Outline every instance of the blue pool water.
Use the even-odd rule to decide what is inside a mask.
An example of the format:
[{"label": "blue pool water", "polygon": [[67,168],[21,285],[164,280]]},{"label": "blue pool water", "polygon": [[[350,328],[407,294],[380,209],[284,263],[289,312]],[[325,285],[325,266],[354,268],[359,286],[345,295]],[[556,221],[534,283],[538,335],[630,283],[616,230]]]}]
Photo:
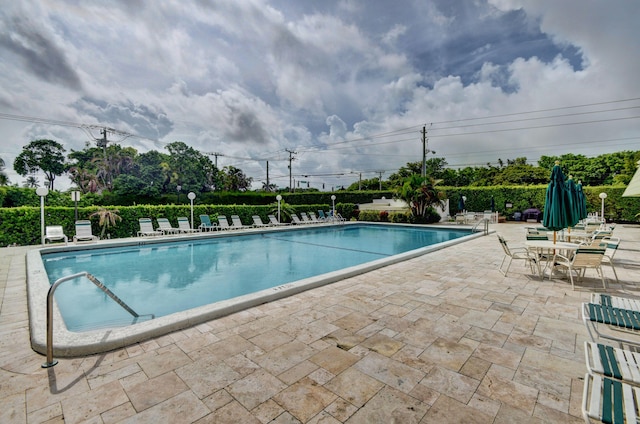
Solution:
[{"label": "blue pool water", "polygon": [[[469,235],[468,230],[418,228],[414,227],[367,225],[346,225],[342,226],[319,226],[303,230],[277,231],[214,238],[196,239],[136,246],[116,247],[42,254],[42,259],[51,284],[61,277],[84,271],[92,274],[140,315],[149,314],[159,317],[274,287],[287,283],[380,259],[423,247]],[[85,278],[67,281],[56,290],[55,297],[66,326],[71,332],[128,325],[133,322],[130,315]]]}]

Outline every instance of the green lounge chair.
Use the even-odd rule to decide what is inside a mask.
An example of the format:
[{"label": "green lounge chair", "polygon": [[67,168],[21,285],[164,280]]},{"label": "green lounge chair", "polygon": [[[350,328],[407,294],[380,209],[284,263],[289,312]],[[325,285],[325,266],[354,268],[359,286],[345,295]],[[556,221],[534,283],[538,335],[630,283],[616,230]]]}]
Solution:
[{"label": "green lounge chair", "polygon": [[636,411],[640,410],[640,387],[634,386],[627,383],[600,376],[587,373],[585,377],[583,394],[582,411],[585,422],[590,423],[591,418],[607,423],[621,424],[626,423],[638,423],[639,417]]}]

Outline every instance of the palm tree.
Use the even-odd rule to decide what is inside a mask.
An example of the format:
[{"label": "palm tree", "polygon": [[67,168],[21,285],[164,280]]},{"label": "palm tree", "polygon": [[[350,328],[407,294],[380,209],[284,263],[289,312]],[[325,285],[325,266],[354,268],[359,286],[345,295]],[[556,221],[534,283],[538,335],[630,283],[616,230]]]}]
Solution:
[{"label": "palm tree", "polygon": [[99,218],[99,224],[102,228],[101,233],[101,238],[104,238],[105,233],[108,228],[116,225],[117,222],[123,220],[118,214],[120,210],[114,209],[109,209],[103,208],[89,215],[90,218],[96,216]]},{"label": "palm tree", "polygon": [[417,218],[425,217],[428,209],[436,205],[444,207],[445,203],[444,200],[445,194],[439,191],[435,186],[443,180],[437,180],[430,177],[424,178],[417,174],[413,174],[405,179],[402,186],[396,189],[395,197],[405,201],[410,206],[412,215]]},{"label": "palm tree", "polygon": [[29,176],[25,181],[23,184],[24,187],[29,188],[36,188],[39,186],[39,182],[37,178],[34,176]]}]

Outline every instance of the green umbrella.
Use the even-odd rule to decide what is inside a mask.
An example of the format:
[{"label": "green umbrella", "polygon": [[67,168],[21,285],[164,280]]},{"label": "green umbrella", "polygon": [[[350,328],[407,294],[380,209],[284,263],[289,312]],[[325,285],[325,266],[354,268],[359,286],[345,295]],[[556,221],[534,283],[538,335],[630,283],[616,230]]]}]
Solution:
[{"label": "green umbrella", "polygon": [[578,221],[573,221],[573,217],[571,211],[571,202],[569,194],[564,181],[564,175],[557,161],[553,168],[550,181],[546,191],[546,197],[543,216],[543,225],[554,232],[554,244],[556,239],[556,232],[573,225]]},{"label": "green umbrella", "polygon": [[579,206],[579,219],[584,219],[587,217],[586,198],[585,194],[584,194],[582,185],[580,180],[579,180],[576,186],[577,194],[578,192]]},{"label": "green umbrella", "polygon": [[568,226],[571,227],[578,223],[580,219],[580,200],[578,192],[577,187],[571,175],[570,175],[566,183],[566,188],[569,193],[569,197],[571,202],[571,222],[574,223]]}]

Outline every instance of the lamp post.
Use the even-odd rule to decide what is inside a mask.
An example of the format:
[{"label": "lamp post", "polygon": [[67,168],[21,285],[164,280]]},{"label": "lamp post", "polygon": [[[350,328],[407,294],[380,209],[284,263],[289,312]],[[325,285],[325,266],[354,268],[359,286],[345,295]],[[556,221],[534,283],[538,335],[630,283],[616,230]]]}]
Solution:
[{"label": "lamp post", "polygon": [[464,205],[464,209],[463,212],[467,211],[466,210],[466,203],[467,197],[463,195],[462,197]]},{"label": "lamp post", "polygon": [[44,245],[45,243],[45,230],[44,209],[44,200],[45,196],[47,196],[49,191],[48,188],[44,187],[39,187],[36,189],[36,193],[39,197],[40,195],[41,229],[41,244]]},{"label": "lamp post", "polygon": [[177,185],[176,190],[177,188],[177,202],[178,204],[180,203],[179,196],[180,198],[181,185]]},{"label": "lamp post", "polygon": [[191,214],[190,227],[193,231],[193,224],[194,220],[193,207],[194,199],[196,198],[196,194],[193,192],[189,192],[187,195],[187,196],[190,201]]},{"label": "lamp post", "polygon": [[604,204],[605,200],[607,197],[607,193],[603,192],[602,191],[599,195],[599,196],[601,200],[601,212],[602,222],[606,222],[604,214]]},{"label": "lamp post", "polygon": [[278,205],[278,220],[279,224],[281,222],[280,215],[280,203],[282,199],[282,197],[279,193],[276,197]]},{"label": "lamp post", "polygon": [[332,217],[335,218],[335,203],[336,197],[335,195],[331,195],[332,205]]},{"label": "lamp post", "polygon": [[75,210],[75,221],[79,220],[78,219],[78,202],[80,199],[80,192],[78,191],[71,191],[71,198],[73,202],[74,200]]}]

